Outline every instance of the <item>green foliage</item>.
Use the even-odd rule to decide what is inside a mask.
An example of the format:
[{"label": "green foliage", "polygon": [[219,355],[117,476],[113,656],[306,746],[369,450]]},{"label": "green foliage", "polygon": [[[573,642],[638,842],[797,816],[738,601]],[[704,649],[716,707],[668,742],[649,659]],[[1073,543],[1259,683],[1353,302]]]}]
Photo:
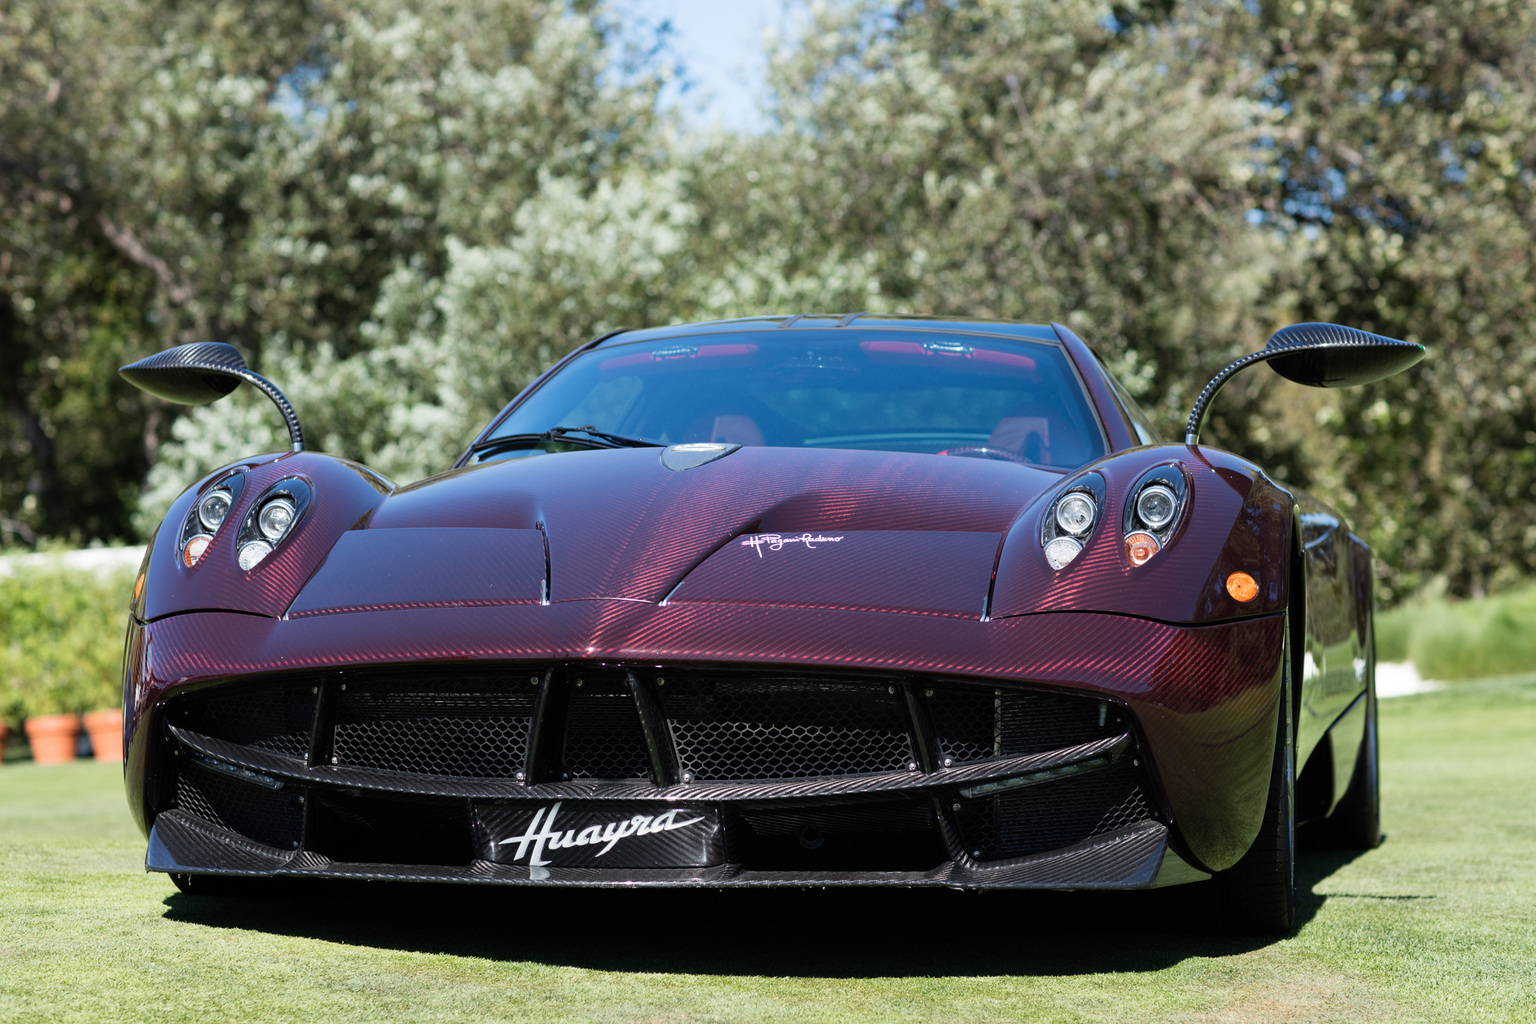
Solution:
[{"label": "green foliage", "polygon": [[1413,593],[1443,573],[1451,593],[1462,596],[1505,588],[1536,571],[1536,338],[1536,269],[1528,254],[1536,219],[1536,134],[1536,9],[1522,0],[1390,0],[1365,6],[1305,0],[1262,3],[1252,35],[1253,57],[1265,71],[1256,93],[1290,109],[1274,142],[1286,172],[1257,193],[1256,202],[1277,229],[1294,233],[1302,260],[1292,281],[1299,316],[1340,322],[1428,344],[1430,353],[1422,368],[1381,384],[1344,393],[1323,425],[1344,441],[1320,474],[1359,528],[1377,547],[1384,576],[1377,591],[1389,601]]},{"label": "green foliage", "polygon": [[132,572],[105,573],[24,567],[0,579],[0,719],[16,726],[23,717],[40,714],[79,712],[119,706],[122,640],[133,579]]},{"label": "green foliage", "polygon": [[1527,252],[1536,221],[1536,8],[1516,0],[1286,0],[1099,3],[1095,0],[841,0],[814,6],[802,31],[772,48],[768,133],[686,135],[655,101],[669,73],[663,48],[625,48],[618,18],[599,4],[520,0],[207,0],[11,0],[0,29],[0,538],[143,536],[184,483],[233,458],[281,445],[275,416],[251,393],[187,415],[132,392],[111,369],[162,344],[210,338],[232,342],[291,394],[317,447],[361,460],[402,481],[444,468],[479,423],[570,347],[615,327],[764,312],[873,309],[1060,320],[1082,333],[1174,436],[1192,398],[1215,370],[1290,321],[1324,318],[1428,344],[1426,364],[1396,379],[1337,395],[1309,392],[1258,371],[1239,376],[1215,404],[1204,440],[1245,454],[1337,504],[1376,546],[1380,599],[1394,604],[1442,576],[1455,596],[1499,590],[1536,573],[1536,272]]},{"label": "green foliage", "polygon": [[[631,73],[610,57],[613,27],[596,12],[531,0],[414,3],[378,1],[325,10],[300,74],[266,82],[249,100],[262,129],[251,138],[251,159],[266,176],[240,194],[249,225],[229,256],[233,282],[206,287],[246,311],[261,369],[280,382],[300,410],[315,447],[359,459],[402,482],[445,468],[482,422],[553,360],[599,332],[670,318],[671,258],[691,237],[692,213],[681,200],[679,179],[664,165],[668,123],[655,112],[656,73]],[[260,397],[246,395],[181,419],[159,456],[138,523],[145,533],[185,482],[224,462],[277,444],[276,422]],[[271,115],[273,96],[289,108],[284,116]]]},{"label": "green foliage", "polygon": [[1536,150],[1526,126],[1536,120],[1536,8],[1509,0],[1394,0],[1365,7],[1314,0],[1241,4],[1199,0],[1106,7],[1094,2],[926,4],[872,0],[826,6],[772,65],[778,132],[722,149],[750,153],[748,183],[734,185],[766,227],[750,245],[787,254],[790,271],[836,257],[867,275],[870,308],[1065,319],[1123,371],[1133,391],[1173,426],[1223,359],[1257,347],[1274,328],[1299,319],[1333,320],[1430,345],[1426,365],[1389,382],[1336,396],[1318,396],[1259,372],[1240,376],[1216,404],[1204,440],[1248,455],[1341,505],[1378,548],[1379,595],[1390,604],[1444,574],[1456,595],[1505,586],[1536,571],[1536,338],[1536,272],[1529,257]]},{"label": "green foliage", "polygon": [[1377,617],[1377,654],[1382,661],[1412,661],[1422,678],[1453,681],[1536,672],[1536,583],[1478,600],[1449,601],[1442,598],[1407,602]]}]

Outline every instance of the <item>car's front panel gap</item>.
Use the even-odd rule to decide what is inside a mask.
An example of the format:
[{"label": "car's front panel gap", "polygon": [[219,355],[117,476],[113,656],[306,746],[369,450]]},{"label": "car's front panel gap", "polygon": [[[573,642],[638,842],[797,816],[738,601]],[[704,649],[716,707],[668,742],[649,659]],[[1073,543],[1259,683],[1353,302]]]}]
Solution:
[{"label": "car's front panel gap", "polygon": [[935,729],[925,696],[932,691],[920,683],[909,680],[901,684],[909,719],[909,735],[921,769],[924,773],[932,773],[939,765]]},{"label": "car's front panel gap", "polygon": [[652,767],[653,778],[657,786],[675,785],[682,777],[668,722],[655,687],[660,680],[651,677],[643,678],[633,671],[626,669],[626,681],[634,697]]},{"label": "car's front panel gap", "polygon": [[565,711],[568,700],[568,675],[563,666],[551,665],[539,676],[530,676],[530,684],[538,688],[530,729],[523,782],[528,785],[554,780],[560,760],[560,749],[565,728]]},{"label": "car's front panel gap", "polygon": [[340,695],[346,679],[345,673],[337,671],[319,679],[316,684],[316,700],[308,762],[310,767],[334,764],[335,736],[335,727],[340,701]]}]

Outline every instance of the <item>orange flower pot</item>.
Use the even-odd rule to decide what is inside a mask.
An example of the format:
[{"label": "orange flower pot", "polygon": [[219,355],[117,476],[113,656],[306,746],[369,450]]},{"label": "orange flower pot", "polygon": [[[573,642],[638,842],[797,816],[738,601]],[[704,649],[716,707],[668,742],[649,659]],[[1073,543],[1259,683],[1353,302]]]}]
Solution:
[{"label": "orange flower pot", "polygon": [[55,764],[74,760],[76,739],[80,731],[79,718],[74,714],[51,714],[28,717],[25,721],[24,728],[30,743],[34,761],[41,764]]},{"label": "orange flower pot", "polygon": [[99,761],[112,761],[117,762],[123,760],[122,735],[122,709],[90,711],[82,716],[85,730],[89,734],[95,759]]}]

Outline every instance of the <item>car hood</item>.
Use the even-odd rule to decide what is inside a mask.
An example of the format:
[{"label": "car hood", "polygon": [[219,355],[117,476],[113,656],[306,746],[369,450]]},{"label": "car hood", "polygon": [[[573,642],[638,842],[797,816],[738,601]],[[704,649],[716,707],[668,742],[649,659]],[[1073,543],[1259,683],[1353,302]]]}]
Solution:
[{"label": "car hood", "polygon": [[[1098,529],[1070,566],[1053,572],[1040,549],[1039,502],[1068,482],[1060,474],[1012,463],[900,453],[743,447],[696,465],[699,454],[651,448],[568,452],[467,467],[396,490],[354,463],[309,451],[264,456],[216,471],[176,499],[154,541],[132,608],[141,622],[192,611],[237,611],[278,618],[366,611],[602,601],[662,605],[747,605],[890,612],[992,619],[1064,610],[1108,611],[1174,622],[1207,622],[1276,612],[1286,607],[1291,496],[1229,453],[1163,446],[1131,449],[1080,471],[1102,473],[1110,484],[1105,526],[1121,521],[1126,488],[1154,465],[1177,462],[1191,472],[1190,512],[1178,538],[1145,567],[1129,563],[1117,528]],[[251,571],[238,568],[234,528],[221,528],[195,565],[182,564],[178,539],[200,496],[238,473],[245,482],[225,522],[240,523],[283,479],[298,478],[314,493],[308,513],[288,539]],[[1222,584],[1239,569],[1263,582],[1260,598],[1238,606]]]},{"label": "car hood", "polygon": [[662,603],[763,604],[912,612],[979,617],[983,614],[1000,544],[1010,525],[1033,499],[1062,480],[1059,474],[1009,463],[900,453],[742,447],[692,468],[672,469],[659,449],[603,450],[531,457],[458,470],[402,489],[382,501],[363,529],[346,531],[288,611],[296,616],[375,607],[614,600]]}]

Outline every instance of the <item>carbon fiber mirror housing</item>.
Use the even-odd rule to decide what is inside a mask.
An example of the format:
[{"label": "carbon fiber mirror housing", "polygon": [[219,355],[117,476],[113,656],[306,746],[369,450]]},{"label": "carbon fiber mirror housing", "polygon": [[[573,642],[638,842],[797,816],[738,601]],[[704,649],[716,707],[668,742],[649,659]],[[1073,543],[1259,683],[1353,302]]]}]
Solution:
[{"label": "carbon fiber mirror housing", "polygon": [[1263,349],[1234,361],[1217,374],[1200,393],[1187,421],[1185,444],[1198,444],[1200,430],[1211,401],[1228,380],[1239,371],[1258,362],[1268,362],[1275,371],[1287,379],[1306,386],[1335,388],[1362,385],[1389,377],[1418,363],[1425,354],[1425,346],[1382,336],[1345,326],[1322,323],[1302,323],[1283,328],[1272,335]]},{"label": "carbon fiber mirror housing", "polygon": [[177,404],[196,405],[208,404],[233,392],[242,381],[252,384],[276,404],[283,416],[289,432],[293,451],[304,451],[301,426],[293,407],[274,384],[249,369],[237,349],[225,343],[203,342],[173,347],[120,368],[119,373],[124,379],[148,393]]}]

